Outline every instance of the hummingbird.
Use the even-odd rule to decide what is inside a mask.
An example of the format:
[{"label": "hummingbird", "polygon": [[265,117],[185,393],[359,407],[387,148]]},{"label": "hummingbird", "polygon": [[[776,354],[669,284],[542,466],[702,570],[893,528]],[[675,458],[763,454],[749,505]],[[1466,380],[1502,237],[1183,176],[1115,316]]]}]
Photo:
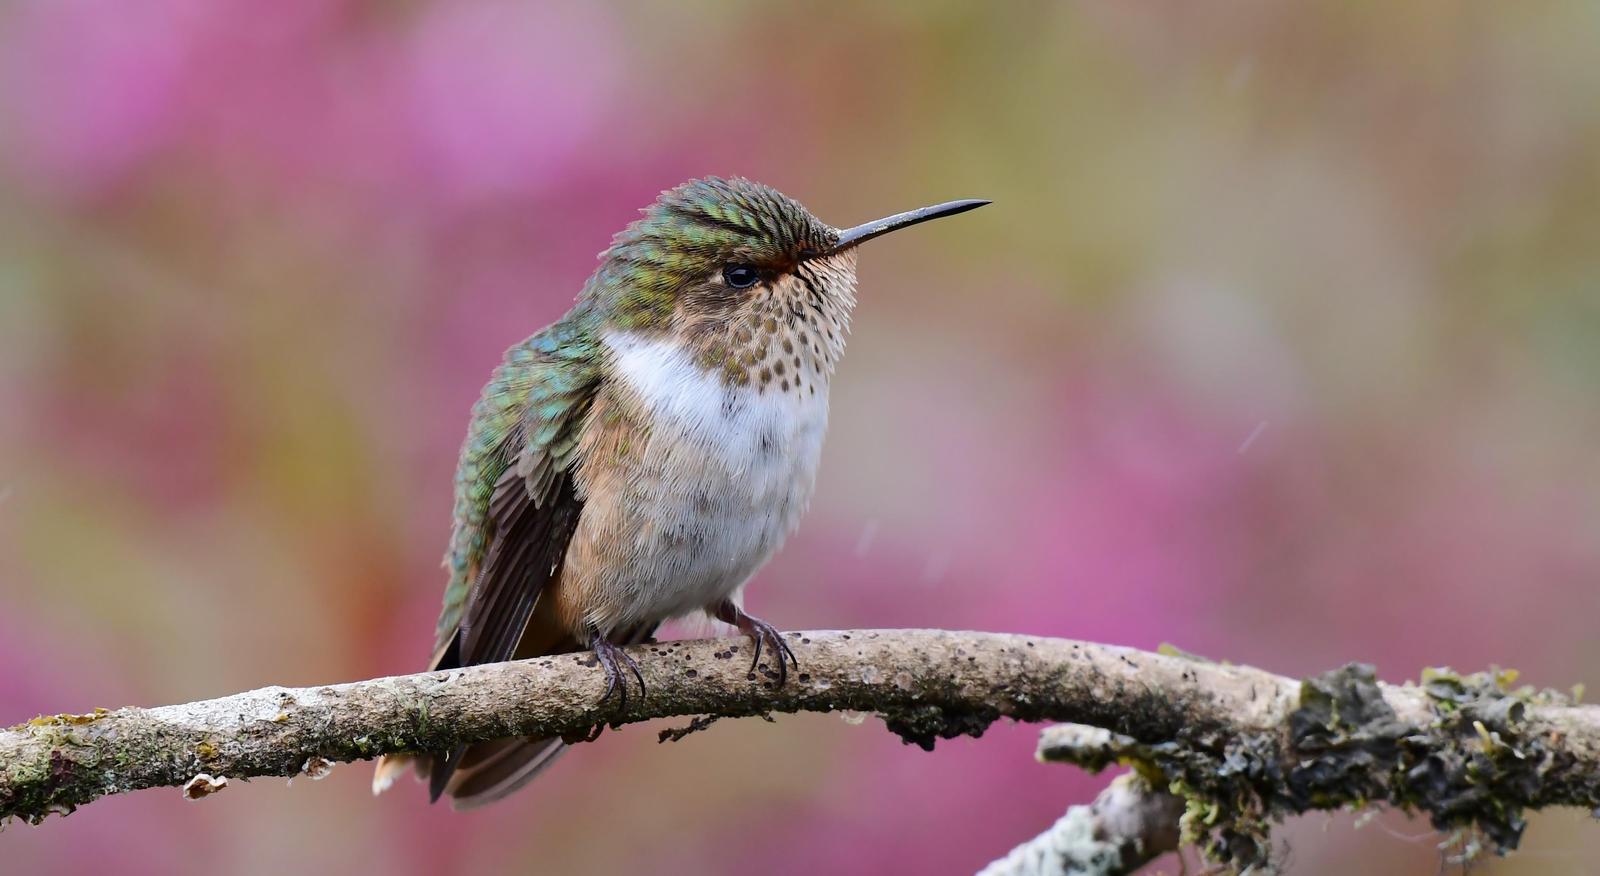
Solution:
[{"label": "hummingbird", "polygon": [[[650,640],[660,623],[701,611],[753,639],[753,670],[766,651],[782,685],[796,657],[775,627],[743,610],[743,587],[796,527],[812,496],[827,421],[830,381],[843,352],[855,298],[858,245],[892,231],[985,206],[985,200],[961,200],[913,210],[842,230],[827,225],[791,197],[744,178],[707,177],[665,191],[615,238],[568,313],[508,351],[476,402],[455,475],[453,527],[444,563],[448,576],[431,665],[433,670],[591,650],[608,683],[601,703],[615,695],[625,704],[631,674],[644,695],[642,673],[624,647]],[[495,802],[525,785],[565,749],[561,738],[508,738],[431,754],[385,756],[377,763],[373,793],[380,793],[410,766],[428,782],[431,802],[447,795],[457,810]]]}]

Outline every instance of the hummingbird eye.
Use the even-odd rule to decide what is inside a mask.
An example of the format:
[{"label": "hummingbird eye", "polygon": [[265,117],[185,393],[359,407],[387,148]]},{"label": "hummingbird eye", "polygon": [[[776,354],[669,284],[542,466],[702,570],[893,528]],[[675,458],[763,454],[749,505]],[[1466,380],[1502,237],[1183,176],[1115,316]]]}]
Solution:
[{"label": "hummingbird eye", "polygon": [[724,267],[723,272],[723,278],[730,287],[738,289],[748,288],[756,284],[760,279],[760,273],[758,269],[750,265],[738,264],[731,264]]}]

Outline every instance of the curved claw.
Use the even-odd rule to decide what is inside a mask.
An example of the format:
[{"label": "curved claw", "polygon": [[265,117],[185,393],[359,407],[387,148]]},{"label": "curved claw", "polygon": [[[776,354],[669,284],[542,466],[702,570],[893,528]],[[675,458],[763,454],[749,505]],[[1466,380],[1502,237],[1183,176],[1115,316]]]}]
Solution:
[{"label": "curved claw", "polygon": [[769,646],[779,657],[777,664],[777,686],[781,687],[786,682],[789,663],[799,670],[798,660],[780,632],[770,624],[745,613],[734,601],[726,600],[706,610],[714,617],[722,621],[736,626],[754,641],[754,651],[750,671],[755,672],[759,666],[763,650]]},{"label": "curved claw", "polygon": [[641,697],[646,694],[646,687],[639,663],[621,647],[611,642],[602,635],[597,632],[592,634],[591,645],[597,660],[606,673],[607,687],[599,703],[604,704],[615,694],[618,698],[618,710],[626,710],[628,698],[627,682],[623,670],[624,666],[631,672],[638,683]]},{"label": "curved claw", "polygon": [[754,654],[751,665],[751,671],[755,671],[759,665],[764,646],[769,646],[771,651],[778,654],[777,667],[778,676],[777,686],[782,687],[785,683],[790,662],[798,670],[798,660],[780,632],[772,625],[762,620],[746,616],[749,629],[746,631],[755,642]]}]

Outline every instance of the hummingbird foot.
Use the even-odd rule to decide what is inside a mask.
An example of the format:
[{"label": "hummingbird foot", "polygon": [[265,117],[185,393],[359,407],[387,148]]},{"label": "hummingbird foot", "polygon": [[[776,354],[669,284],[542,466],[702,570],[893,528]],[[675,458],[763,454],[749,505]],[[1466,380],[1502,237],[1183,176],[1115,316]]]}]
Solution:
[{"label": "hummingbird foot", "polygon": [[599,702],[603,704],[615,694],[618,698],[618,710],[626,710],[628,698],[628,684],[624,671],[625,666],[638,682],[641,697],[645,696],[646,688],[639,663],[620,646],[612,642],[597,630],[592,630],[590,644],[598,662],[605,671],[607,683],[606,691]]},{"label": "hummingbird foot", "polygon": [[751,673],[759,668],[764,646],[777,656],[776,685],[780,687],[786,683],[789,664],[793,663],[795,670],[799,668],[798,660],[778,629],[765,621],[747,614],[730,600],[718,604],[712,613],[720,621],[734,625],[754,641],[754,653],[751,664]]}]

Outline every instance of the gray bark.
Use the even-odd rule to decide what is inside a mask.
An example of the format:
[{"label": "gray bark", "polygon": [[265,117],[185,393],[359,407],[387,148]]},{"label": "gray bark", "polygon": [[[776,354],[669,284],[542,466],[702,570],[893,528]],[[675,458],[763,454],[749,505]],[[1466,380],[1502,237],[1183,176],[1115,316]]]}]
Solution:
[{"label": "gray bark", "polygon": [[850,710],[874,713],[906,741],[931,749],[938,738],[980,734],[993,720],[1062,721],[1110,729],[1122,743],[1117,755],[1184,802],[1186,835],[1215,858],[1243,865],[1267,860],[1269,825],[1288,813],[1385,802],[1428,813],[1441,828],[1478,830],[1492,848],[1514,847],[1526,808],[1600,805],[1600,708],[1574,705],[1555,693],[1508,689],[1502,678],[1443,674],[1403,686],[1377,684],[1366,667],[1352,666],[1303,682],[1251,668],[1053,638],[929,630],[788,633],[801,666],[780,689],[771,663],[750,671],[750,641],[739,638],[635,646],[649,694],[601,703],[604,678],[589,655],[577,654],[309,688],[271,687],[197,703],[47,716],[0,731],[0,816],[37,822],[109,794],[156,787],[185,787],[217,793],[225,779],[294,775],[389,752],[448,750],[456,745],[508,736],[582,736],[597,723],[623,724],[673,716],[745,717],[780,712]]}]

